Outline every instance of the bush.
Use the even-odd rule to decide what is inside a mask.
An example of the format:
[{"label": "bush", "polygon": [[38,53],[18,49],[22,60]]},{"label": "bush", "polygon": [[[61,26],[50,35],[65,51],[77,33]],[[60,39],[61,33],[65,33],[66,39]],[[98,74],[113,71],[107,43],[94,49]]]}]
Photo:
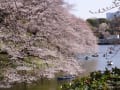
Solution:
[{"label": "bush", "polygon": [[112,70],[108,70],[106,67],[106,70],[103,72],[99,71],[91,72],[89,76],[76,79],[77,80],[72,81],[72,84],[71,85],[67,84],[64,84],[61,89],[62,90],[111,90],[112,87],[112,90],[120,90],[120,68],[119,70],[116,66],[115,68],[112,68]]}]

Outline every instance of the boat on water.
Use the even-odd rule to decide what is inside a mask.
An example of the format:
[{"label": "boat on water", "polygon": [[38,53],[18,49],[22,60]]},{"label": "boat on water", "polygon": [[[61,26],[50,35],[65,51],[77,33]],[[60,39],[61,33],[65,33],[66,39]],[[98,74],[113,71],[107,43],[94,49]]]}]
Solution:
[{"label": "boat on water", "polygon": [[87,56],[86,55],[85,60],[88,60],[90,58]]},{"label": "boat on water", "polygon": [[108,62],[107,60],[107,65],[109,66],[113,65],[113,62],[109,60]]},{"label": "boat on water", "polygon": [[71,80],[75,79],[75,75],[67,75],[58,77],[57,76],[57,80]]},{"label": "boat on water", "polygon": [[96,53],[97,54],[93,54],[92,57],[96,57],[100,56]]}]

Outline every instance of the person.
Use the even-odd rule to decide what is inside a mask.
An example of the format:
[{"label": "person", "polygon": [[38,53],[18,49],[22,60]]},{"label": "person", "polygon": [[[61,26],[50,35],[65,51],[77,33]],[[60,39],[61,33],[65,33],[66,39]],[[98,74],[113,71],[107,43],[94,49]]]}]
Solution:
[{"label": "person", "polygon": [[88,60],[88,56],[87,57],[86,55],[85,60]]}]

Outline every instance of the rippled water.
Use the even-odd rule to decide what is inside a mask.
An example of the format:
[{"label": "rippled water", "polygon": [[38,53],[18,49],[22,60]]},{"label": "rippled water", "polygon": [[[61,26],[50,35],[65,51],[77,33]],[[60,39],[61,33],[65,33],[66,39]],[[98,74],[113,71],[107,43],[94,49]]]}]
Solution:
[{"label": "rippled water", "polygon": [[[106,66],[108,68],[116,67],[120,68],[120,45],[100,45],[99,48],[99,52],[98,50],[99,57],[93,58],[92,59],[90,56],[88,60],[81,60],[82,63],[84,68],[88,71],[86,72],[89,72],[97,70],[105,70]],[[108,60],[110,60],[114,63],[113,64],[112,66],[108,66],[107,63]],[[110,53],[109,50],[110,51],[112,51],[111,55]],[[104,57],[105,53],[107,56]],[[112,50],[109,49],[112,47]]]},{"label": "rippled water", "polygon": [[[86,57],[84,56],[78,58],[81,58],[82,60],[79,61],[81,62],[84,69],[86,69],[86,72],[83,74],[85,75],[89,73],[90,72],[97,70],[103,70],[106,68],[104,67],[112,68],[110,67],[114,67],[116,66],[120,68],[120,50],[119,52],[120,44],[119,46],[107,45],[103,45],[99,46],[99,52],[98,50],[99,56],[100,57],[94,57],[94,58],[89,56],[88,59],[88,60],[83,59]],[[61,82],[59,82],[55,79],[53,80],[44,80],[37,83],[31,84],[33,85],[28,85],[24,83],[22,84],[17,85],[9,89],[0,89],[1,90],[59,90],[58,87],[60,86]],[[109,60],[110,60],[114,63],[113,64],[112,66],[107,66],[107,63],[105,63]],[[114,49],[113,53],[111,54],[109,54],[109,50],[112,46]],[[103,57],[104,53],[105,55],[107,52],[107,57]]]}]

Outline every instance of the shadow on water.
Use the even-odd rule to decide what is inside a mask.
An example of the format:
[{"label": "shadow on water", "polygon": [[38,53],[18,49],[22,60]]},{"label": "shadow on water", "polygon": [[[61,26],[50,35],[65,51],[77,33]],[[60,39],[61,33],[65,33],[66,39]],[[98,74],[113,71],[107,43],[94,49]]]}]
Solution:
[{"label": "shadow on water", "polygon": [[23,83],[14,85],[14,86],[8,89],[0,89],[1,90],[59,90],[58,86],[59,88],[59,83],[54,79],[50,80],[46,79],[42,80],[40,80],[31,84]]},{"label": "shadow on water", "polygon": [[70,80],[64,80],[66,81],[62,80],[64,81],[59,81],[55,78],[56,79],[50,79],[52,80],[45,79],[34,82],[31,84],[24,83],[16,84],[12,87],[10,88],[0,88],[0,90],[60,90],[60,87],[63,83],[70,82]]}]

